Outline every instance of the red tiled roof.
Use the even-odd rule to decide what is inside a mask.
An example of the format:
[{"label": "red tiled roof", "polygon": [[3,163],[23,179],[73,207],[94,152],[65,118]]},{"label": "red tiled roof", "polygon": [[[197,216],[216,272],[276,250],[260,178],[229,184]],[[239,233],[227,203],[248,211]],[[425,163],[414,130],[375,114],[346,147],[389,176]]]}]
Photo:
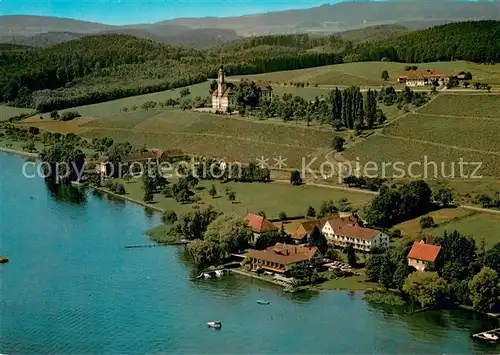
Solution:
[{"label": "red tiled roof", "polygon": [[380,232],[377,230],[360,227],[357,221],[352,215],[348,217],[338,217],[332,218],[327,221],[336,234],[342,236],[360,239],[367,240],[371,240]]},{"label": "red tiled roof", "polygon": [[260,233],[271,231],[275,231],[279,229],[278,228],[273,224],[263,217],[258,215],[252,214],[248,214],[246,218],[247,225],[251,228],[253,232]]},{"label": "red tiled roof", "polygon": [[274,262],[279,264],[286,265],[302,261],[310,261],[314,257],[318,250],[318,247],[311,247],[304,245],[290,245],[281,243],[277,243],[276,245],[260,251],[254,251],[247,254],[247,257],[270,262]]},{"label": "red tiled roof", "polygon": [[314,227],[318,227],[320,231],[321,231],[327,219],[328,218],[320,218],[322,219],[317,219],[309,221],[305,221],[299,224],[296,229],[290,236],[294,239],[301,240],[307,235],[311,234],[314,229]]},{"label": "red tiled roof", "polygon": [[426,244],[422,241],[420,242],[415,242],[412,247],[408,255],[408,258],[430,262],[434,262],[439,254],[441,248],[442,247],[430,244]]},{"label": "red tiled roof", "polygon": [[433,78],[437,77],[441,78],[447,76],[443,73],[434,71],[435,70],[419,70],[415,71],[411,71],[402,75],[399,76],[399,78],[404,78],[408,80],[416,80],[420,79]]}]

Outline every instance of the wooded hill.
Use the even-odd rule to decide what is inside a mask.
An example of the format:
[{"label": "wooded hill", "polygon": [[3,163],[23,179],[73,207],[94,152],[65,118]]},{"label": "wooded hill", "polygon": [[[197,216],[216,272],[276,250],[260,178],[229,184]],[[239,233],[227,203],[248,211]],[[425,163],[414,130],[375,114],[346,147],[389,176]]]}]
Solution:
[{"label": "wooded hill", "polygon": [[337,36],[297,35],[285,35],[252,37],[225,44],[203,51],[172,46],[131,36],[112,34],[91,36],[46,48],[24,50],[21,46],[5,45],[0,48],[0,101],[18,106],[34,108],[42,112],[104,101],[194,84],[216,76],[219,65],[223,62],[229,75],[243,75],[321,66],[350,61],[388,60],[417,62],[428,61],[464,60],[493,63],[500,62],[500,21],[479,21],[449,24],[411,33],[398,37],[364,43],[356,43]]}]

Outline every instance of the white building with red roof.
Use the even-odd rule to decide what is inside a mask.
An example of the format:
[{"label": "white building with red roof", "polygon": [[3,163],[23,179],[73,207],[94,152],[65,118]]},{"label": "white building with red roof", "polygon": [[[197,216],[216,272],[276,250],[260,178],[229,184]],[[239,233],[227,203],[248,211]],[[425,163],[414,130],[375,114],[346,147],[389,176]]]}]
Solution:
[{"label": "white building with red roof", "polygon": [[405,85],[410,87],[430,85],[435,82],[440,85],[446,84],[450,80],[444,73],[435,71],[436,70],[427,69],[429,70],[413,70],[399,76],[398,81],[400,83],[405,83]]},{"label": "white building with red roof", "polygon": [[433,264],[436,260],[442,247],[430,244],[426,244],[424,240],[419,241],[421,242],[415,242],[412,247],[408,255],[408,265],[414,267],[418,271],[424,271],[428,264]]},{"label": "white building with red roof", "polygon": [[378,230],[360,227],[355,217],[351,216],[349,217],[336,217],[328,219],[323,226],[322,231],[328,242],[337,246],[344,247],[353,246],[353,248],[358,250],[368,252],[375,247],[384,247],[389,245],[389,236]]}]

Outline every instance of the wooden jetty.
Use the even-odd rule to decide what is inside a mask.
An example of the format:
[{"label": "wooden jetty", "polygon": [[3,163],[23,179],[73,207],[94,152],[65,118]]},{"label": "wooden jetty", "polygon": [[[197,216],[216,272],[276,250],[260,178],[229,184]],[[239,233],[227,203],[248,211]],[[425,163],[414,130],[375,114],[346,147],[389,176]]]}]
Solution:
[{"label": "wooden jetty", "polygon": [[157,243],[139,244],[129,245],[125,245],[124,248],[150,248],[167,246],[176,245],[184,245],[188,243],[187,241],[176,241],[178,242],[162,243]]},{"label": "wooden jetty", "polygon": [[472,336],[474,339],[480,341],[488,343],[497,343],[500,338],[500,328],[496,328],[496,329],[491,330],[474,334]]}]

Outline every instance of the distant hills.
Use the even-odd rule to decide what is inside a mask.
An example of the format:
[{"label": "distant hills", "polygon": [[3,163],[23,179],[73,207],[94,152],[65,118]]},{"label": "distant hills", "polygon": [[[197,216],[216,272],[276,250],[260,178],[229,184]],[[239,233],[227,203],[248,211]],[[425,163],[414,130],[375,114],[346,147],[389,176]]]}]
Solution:
[{"label": "distant hills", "polygon": [[[367,32],[344,32],[343,37],[348,40],[363,41],[365,34],[371,40],[386,38],[391,34],[399,35],[406,31],[426,28],[452,22],[489,19],[500,20],[500,6],[498,2],[481,1],[477,2],[460,2],[449,0],[422,1],[398,1],[376,2],[362,1],[344,2],[307,9],[282,11],[236,17],[182,18],[155,23],[118,26],[62,18],[20,15],[12,16],[0,16],[0,42],[34,46],[47,46],[76,39],[88,34],[114,33],[131,35],[141,38],[151,39],[161,43],[186,46],[201,49],[247,36],[277,34],[307,33],[329,34],[368,27],[372,28]],[[393,25],[384,28],[380,25]]]}]

